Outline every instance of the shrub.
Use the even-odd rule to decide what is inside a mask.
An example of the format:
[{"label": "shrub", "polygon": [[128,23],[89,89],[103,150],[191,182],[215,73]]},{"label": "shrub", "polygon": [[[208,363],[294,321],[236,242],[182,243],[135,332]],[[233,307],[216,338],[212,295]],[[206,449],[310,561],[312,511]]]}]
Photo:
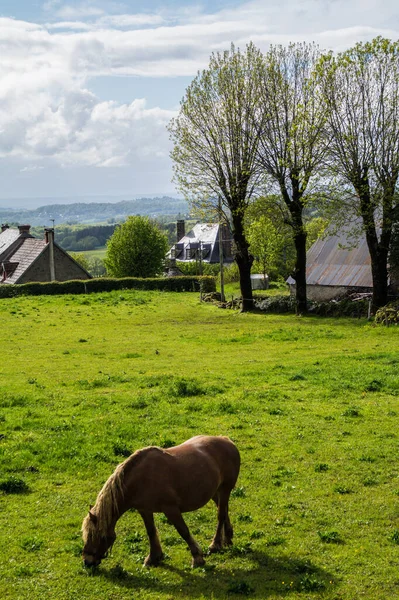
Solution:
[{"label": "shrub", "polygon": [[387,304],[387,305],[377,310],[375,317],[375,322],[379,324],[391,325],[395,324],[395,325],[399,323],[399,300],[397,300]]},{"label": "shrub", "polygon": [[[181,261],[177,261],[176,264],[177,268],[186,276],[199,276],[199,263],[194,261],[186,262]],[[219,275],[220,269],[220,264],[211,264],[203,262],[202,265],[202,275],[206,275],[216,277]]]},{"label": "shrub", "polygon": [[206,276],[189,277],[181,276],[183,277],[157,278],[103,278],[84,280],[74,280],[63,282],[30,283],[13,285],[4,285],[0,286],[0,299],[26,295],[36,296],[45,295],[79,294],[129,289],[166,291],[177,292],[198,292],[209,293],[216,290],[216,282],[214,277]]},{"label": "shrub", "polygon": [[295,303],[294,299],[289,296],[275,296],[258,300],[258,302],[255,298],[255,307],[261,310],[266,312],[277,313],[286,313],[295,312]]}]

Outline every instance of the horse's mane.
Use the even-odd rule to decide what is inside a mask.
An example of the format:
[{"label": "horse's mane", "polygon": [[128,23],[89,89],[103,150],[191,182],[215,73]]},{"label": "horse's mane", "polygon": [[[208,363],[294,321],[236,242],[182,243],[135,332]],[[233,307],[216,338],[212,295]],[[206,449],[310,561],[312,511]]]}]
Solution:
[{"label": "horse's mane", "polygon": [[[95,505],[92,512],[97,518],[96,527],[96,531],[99,536],[106,536],[109,530],[110,525],[120,516],[121,505],[124,499],[124,480],[125,472],[136,466],[144,457],[148,450],[156,449],[162,451],[161,449],[154,447],[148,447],[137,451],[116,467],[116,469],[108,479],[98,494]],[[93,524],[89,513],[85,518],[82,525],[82,531],[84,539],[87,539],[90,528]]]}]

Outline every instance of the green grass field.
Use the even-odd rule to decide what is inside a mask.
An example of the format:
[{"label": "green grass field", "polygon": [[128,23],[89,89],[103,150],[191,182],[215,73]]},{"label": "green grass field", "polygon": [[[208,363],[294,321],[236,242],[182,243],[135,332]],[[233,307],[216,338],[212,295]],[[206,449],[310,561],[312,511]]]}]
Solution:
[{"label": "green grass field", "polygon": [[78,253],[85,255],[84,256],[87,258],[92,258],[96,257],[101,259],[103,261],[106,255],[106,247],[104,246],[105,247],[98,248],[94,250],[83,251]]},{"label": "green grass field", "polygon": [[[2,345],[0,371],[0,598],[25,599],[141,599],[164,600],[241,598],[354,600],[360,598],[376,600],[399,598],[399,375],[399,338],[397,328],[376,327],[366,320],[337,320],[287,315],[243,314],[200,303],[195,294],[150,293],[130,291],[86,296],[41,297],[1,300]],[[235,529],[234,546],[220,554],[208,556],[205,568],[191,570],[191,557],[180,537],[160,514],[156,518],[166,558],[161,567],[147,569],[141,566],[148,549],[144,527],[138,514],[130,511],[119,520],[113,553],[93,572],[81,566],[81,523],[102,485],[126,454],[144,446],[177,444],[198,433],[230,435],[243,456],[241,472],[231,503],[231,517]],[[205,549],[210,542],[216,526],[215,507],[211,504],[185,516],[192,533]]]}]

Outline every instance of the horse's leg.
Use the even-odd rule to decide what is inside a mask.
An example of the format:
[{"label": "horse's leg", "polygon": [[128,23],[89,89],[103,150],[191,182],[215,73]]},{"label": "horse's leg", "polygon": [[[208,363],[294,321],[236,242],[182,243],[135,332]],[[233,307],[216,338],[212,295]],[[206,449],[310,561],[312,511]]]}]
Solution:
[{"label": "horse's leg", "polygon": [[221,550],[223,545],[223,540],[222,536],[224,531],[225,543],[229,545],[232,543],[233,531],[228,513],[228,505],[231,489],[221,488],[219,491],[218,495],[213,498],[218,508],[218,522],[215,534],[211,544],[209,547],[209,553],[217,552]]},{"label": "horse's leg", "polygon": [[163,557],[163,554],[159,539],[157,530],[155,526],[154,520],[153,513],[140,511],[140,514],[144,522],[149,540],[150,546],[150,551],[149,555],[145,558],[144,565],[147,566],[157,566]]},{"label": "horse's leg", "polygon": [[192,567],[202,566],[205,562],[203,558],[203,554],[200,547],[193,537],[192,537],[188,528],[179,509],[177,508],[170,508],[170,509],[163,511],[168,520],[173,524],[177,531],[180,535],[186,542],[191,552],[193,560],[192,561]]}]

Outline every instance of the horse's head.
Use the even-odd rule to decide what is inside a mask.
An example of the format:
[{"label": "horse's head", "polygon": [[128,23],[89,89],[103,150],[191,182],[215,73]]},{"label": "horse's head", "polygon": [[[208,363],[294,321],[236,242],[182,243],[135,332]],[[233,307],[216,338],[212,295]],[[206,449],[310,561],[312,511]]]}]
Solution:
[{"label": "horse's head", "polygon": [[103,532],[99,526],[98,517],[93,513],[90,510],[83,522],[82,529],[84,546],[82,555],[85,566],[90,567],[98,566],[101,562],[101,560],[107,556],[109,548],[112,546],[116,538],[115,533],[113,529]]}]

